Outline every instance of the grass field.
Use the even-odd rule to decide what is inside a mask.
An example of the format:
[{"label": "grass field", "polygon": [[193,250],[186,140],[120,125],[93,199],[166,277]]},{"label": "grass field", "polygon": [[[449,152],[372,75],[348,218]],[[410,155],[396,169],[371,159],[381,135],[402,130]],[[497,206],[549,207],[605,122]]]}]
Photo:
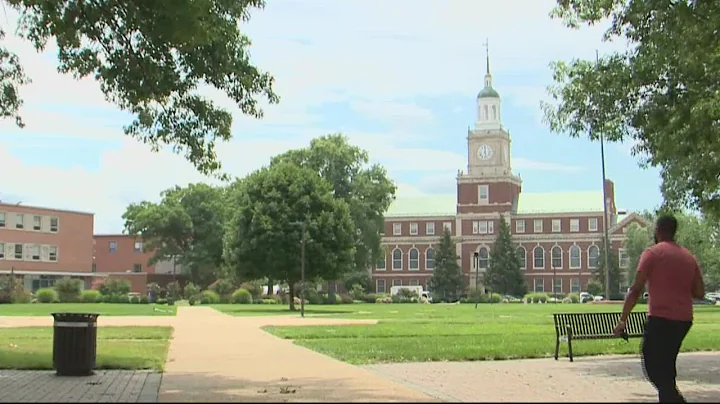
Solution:
[{"label": "grass field", "polygon": [[[381,320],[377,325],[287,327],[268,327],[266,331],[314,350],[353,364],[423,361],[463,361],[550,357],[554,355],[554,332],[552,314],[559,312],[601,312],[622,310],[620,305],[542,304],[529,305],[517,304],[480,304],[477,310],[470,304],[457,305],[383,304],[355,304],[351,305],[311,306],[307,316],[326,316],[348,318],[369,318]],[[720,350],[720,306],[696,307],[694,325],[684,344],[683,351]],[[639,353],[639,339],[631,339],[629,343],[619,339],[593,341],[578,341],[573,346],[575,356],[625,353]],[[260,306],[237,306],[217,308],[238,316],[245,313],[257,316]],[[289,314],[278,307],[262,307],[265,313]],[[561,354],[567,355],[567,344],[561,344]],[[646,306],[637,306],[636,311],[646,311]]]},{"label": "grass field", "polygon": [[[98,343],[96,369],[151,369],[161,371],[164,367],[168,353],[169,341],[172,334],[172,327],[107,327],[98,329]],[[52,358],[53,332],[52,327],[24,327],[22,328],[0,328],[0,369],[24,369],[49,370],[53,368]]]},{"label": "grass field", "polygon": [[53,313],[71,312],[78,313],[95,313],[105,316],[176,316],[177,306],[147,304],[83,303],[50,303],[46,304],[36,303],[31,304],[4,304],[0,305],[0,316],[49,316]]}]

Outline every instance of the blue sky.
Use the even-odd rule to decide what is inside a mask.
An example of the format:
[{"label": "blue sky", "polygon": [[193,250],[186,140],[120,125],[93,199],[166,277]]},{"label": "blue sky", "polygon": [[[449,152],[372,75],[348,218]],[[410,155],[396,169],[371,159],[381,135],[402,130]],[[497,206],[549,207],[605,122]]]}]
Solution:
[{"label": "blue sky", "polygon": [[[228,173],[241,176],[266,164],[272,155],[307,144],[314,136],[343,131],[356,144],[368,150],[373,161],[383,164],[398,185],[398,195],[454,193],[457,169],[466,169],[466,128],[474,123],[475,96],[482,86],[485,69],[484,39],[489,38],[494,85],[503,99],[503,125],[511,132],[513,168],[523,179],[523,192],[542,192],[601,189],[599,145],[584,139],[571,139],[550,132],[541,121],[540,100],[546,100],[545,87],[551,83],[550,61],[594,57],[595,48],[604,53],[626,45],[600,42],[603,26],[573,31],[548,18],[554,0],[445,0],[441,9],[431,0],[311,0],[272,0],[266,9],[253,12],[252,20],[244,29],[253,41],[252,56],[257,66],[274,74],[281,104],[267,107],[263,121],[244,117],[223,95],[203,87],[202,93],[234,111],[234,140],[219,147],[218,153]],[[0,121],[0,167],[11,173],[0,188],[0,200],[96,212],[96,233],[121,232],[124,206],[144,199],[157,200],[159,192],[173,185],[199,181],[213,182],[197,173],[188,162],[168,152],[152,153],[143,145],[122,135],[122,125],[131,121],[127,115],[105,101],[96,83],[86,78],[80,81],[55,73],[55,46],[38,55],[26,42],[9,36],[6,44],[18,53],[34,83],[23,88],[25,129],[17,129],[11,121]],[[625,144],[609,144],[606,148],[607,176],[615,182],[617,206],[632,210],[651,209],[661,202],[657,169],[641,169]]]}]

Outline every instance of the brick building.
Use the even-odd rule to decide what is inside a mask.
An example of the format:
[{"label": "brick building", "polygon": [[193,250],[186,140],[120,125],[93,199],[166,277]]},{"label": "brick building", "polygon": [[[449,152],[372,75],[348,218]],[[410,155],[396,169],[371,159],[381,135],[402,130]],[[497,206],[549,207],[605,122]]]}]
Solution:
[{"label": "brick building", "polygon": [[[467,141],[468,163],[466,170],[457,172],[457,194],[419,197],[398,197],[385,215],[385,227],[382,243],[386,249],[385,258],[371,271],[377,293],[389,292],[391,286],[422,285],[426,288],[434,265],[434,246],[438,244],[445,229],[449,229],[455,241],[460,264],[465,274],[468,286],[482,285],[482,275],[488,266],[490,249],[496,237],[501,217],[509,223],[530,291],[565,293],[583,291],[600,261],[600,248],[603,242],[603,190],[593,191],[531,194],[522,192],[522,179],[511,171],[511,136],[501,122],[501,97],[493,87],[488,61],[484,87],[477,96],[477,117],[474,127],[468,129]],[[610,241],[622,268],[627,268],[627,257],[622,248],[626,229],[633,221],[645,225],[645,220],[638,214],[619,211],[615,204],[615,189],[612,181],[607,180],[604,185],[607,196]]]},{"label": "brick building", "polygon": [[93,228],[94,214],[88,213],[12,204],[0,203],[0,274],[13,273],[23,278],[25,289],[34,291],[39,288],[51,286],[57,279],[68,276],[83,279],[87,286],[92,275]]}]

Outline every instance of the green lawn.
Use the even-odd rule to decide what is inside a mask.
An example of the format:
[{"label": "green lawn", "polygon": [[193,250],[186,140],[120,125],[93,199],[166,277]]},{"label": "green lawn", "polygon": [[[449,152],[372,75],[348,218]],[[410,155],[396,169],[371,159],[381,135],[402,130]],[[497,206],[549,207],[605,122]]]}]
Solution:
[{"label": "green lawn", "polygon": [[177,306],[148,304],[100,303],[50,303],[46,304],[38,303],[30,304],[4,304],[0,305],[0,316],[49,316],[53,313],[71,312],[76,313],[97,313],[103,316],[176,316]]},{"label": "green lawn", "polygon": [[[347,318],[373,318],[381,321],[376,325],[277,327],[267,327],[267,331],[279,337],[293,340],[298,344],[353,364],[423,361],[461,361],[553,357],[555,337],[552,314],[559,312],[621,311],[621,305],[561,304],[537,304],[533,305],[513,304],[480,304],[476,310],[472,304],[453,305],[389,304],[355,304],[351,305],[310,306],[309,316],[327,316]],[[720,350],[720,306],[696,307],[695,323],[684,344],[683,351]],[[629,343],[619,339],[593,341],[579,341],[574,344],[574,354],[578,356],[603,354],[638,353],[640,339],[631,339]],[[257,314],[261,305],[237,306],[217,308],[238,315],[245,313]],[[561,354],[567,355],[567,344],[561,344]],[[647,310],[645,306],[638,306],[637,311]]]},{"label": "green lawn", "polygon": [[[162,371],[168,354],[169,340],[172,334],[172,327],[105,327],[98,329],[98,341],[96,369],[149,369]],[[21,328],[0,328],[0,369],[25,369],[48,370],[53,368],[52,358],[53,332],[52,327],[23,327]]]}]

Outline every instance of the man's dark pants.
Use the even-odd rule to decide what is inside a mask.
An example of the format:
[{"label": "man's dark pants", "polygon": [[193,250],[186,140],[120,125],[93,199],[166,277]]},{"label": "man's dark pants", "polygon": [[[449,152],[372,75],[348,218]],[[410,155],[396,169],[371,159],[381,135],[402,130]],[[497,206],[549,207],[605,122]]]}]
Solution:
[{"label": "man's dark pants", "polygon": [[642,353],[643,369],[647,378],[658,389],[659,403],[681,403],[685,402],[676,385],[676,360],[683,341],[692,326],[692,321],[679,321],[650,316],[647,321],[642,343]]}]

